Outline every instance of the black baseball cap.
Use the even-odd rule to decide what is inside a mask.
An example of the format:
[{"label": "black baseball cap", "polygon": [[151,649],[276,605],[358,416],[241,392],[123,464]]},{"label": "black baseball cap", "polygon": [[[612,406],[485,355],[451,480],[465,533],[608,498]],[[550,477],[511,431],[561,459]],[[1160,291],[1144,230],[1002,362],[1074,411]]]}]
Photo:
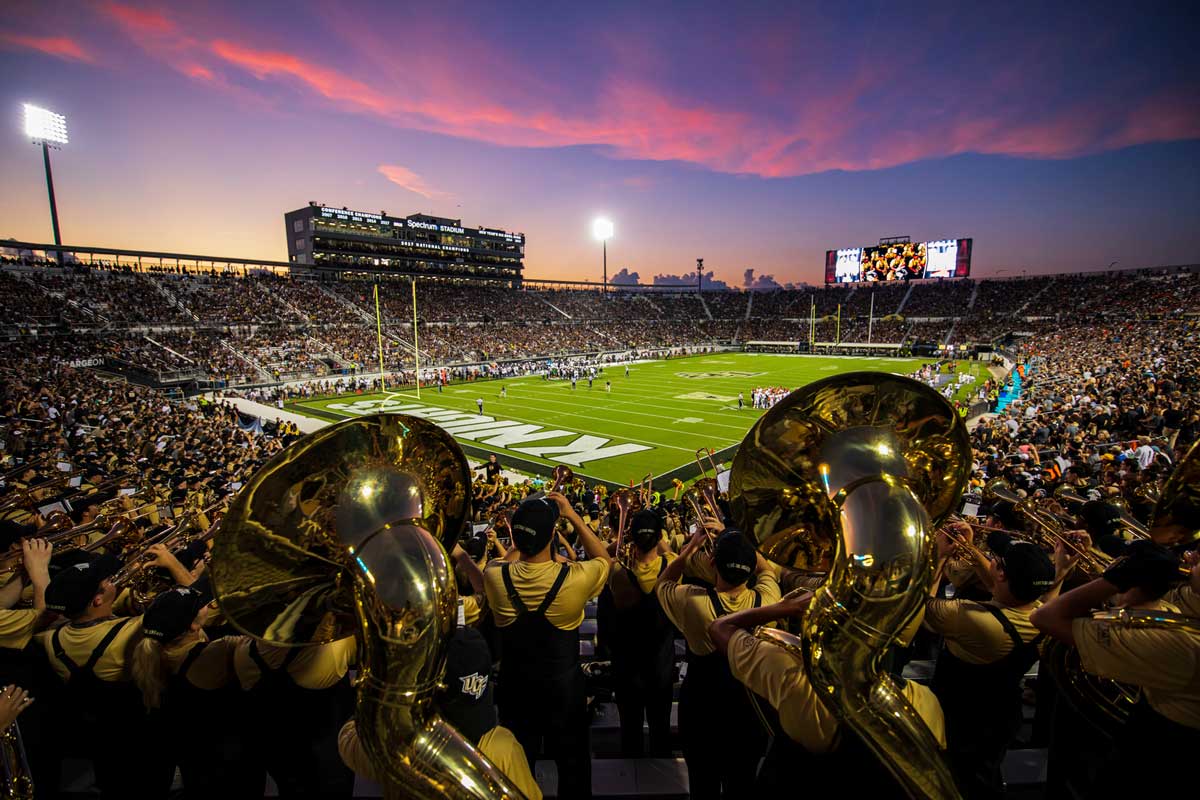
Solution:
[{"label": "black baseball cap", "polygon": [[144,612],[143,633],[146,637],[164,643],[171,642],[187,632],[199,611],[208,603],[201,591],[188,587],[177,587],[159,595]]},{"label": "black baseball cap", "polygon": [[633,515],[631,522],[629,534],[637,548],[644,553],[654,549],[661,538],[663,523],[661,516],[657,512],[650,510],[642,510]]},{"label": "black baseball cap", "polygon": [[757,554],[753,546],[741,532],[735,529],[726,529],[716,540],[714,548],[714,562],[717,573],[727,583],[736,586],[744,585],[752,574],[757,561]]},{"label": "black baseball cap", "polygon": [[484,637],[475,628],[459,627],[453,635],[448,646],[447,662],[444,680],[445,688],[438,696],[437,705],[443,716],[457,729],[473,743],[478,743],[483,736],[498,725],[494,702],[491,675],[492,664],[490,652]]},{"label": "black baseball cap", "polygon": [[1011,592],[1016,599],[1023,603],[1032,602],[1054,586],[1055,568],[1050,558],[1035,544],[1013,538],[1003,533],[993,531],[989,535],[987,541],[989,549],[997,556]]},{"label": "black baseball cap", "polygon": [[61,570],[52,578],[45,592],[46,607],[70,617],[75,617],[83,613],[88,605],[99,591],[102,582],[117,572],[121,565],[120,560],[113,556],[105,555],[89,561],[82,562]]},{"label": "black baseball cap", "polygon": [[559,509],[553,501],[543,497],[526,499],[519,506],[512,516],[512,535],[514,544],[523,555],[533,555],[542,552],[552,539],[555,524],[559,516]]}]

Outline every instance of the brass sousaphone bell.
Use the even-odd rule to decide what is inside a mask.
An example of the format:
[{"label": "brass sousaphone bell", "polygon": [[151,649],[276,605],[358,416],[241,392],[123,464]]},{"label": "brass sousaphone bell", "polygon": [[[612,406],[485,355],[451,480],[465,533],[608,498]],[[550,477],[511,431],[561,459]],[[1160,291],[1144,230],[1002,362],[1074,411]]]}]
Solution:
[{"label": "brass sousaphone bell", "polygon": [[456,623],[456,590],[447,556],[468,520],[471,479],[466,458],[451,436],[433,423],[409,416],[381,414],[344,421],[307,436],[266,462],[234,499],[214,540],[211,571],[214,594],[228,620],[241,631],[269,643],[294,646],[324,643],[355,634],[360,648],[356,717],[359,736],[390,798],[520,798],[508,779],[434,710],[433,699],[444,671],[447,645]]},{"label": "brass sousaphone bell", "polygon": [[955,409],[935,391],[914,380],[885,373],[855,372],[828,378],[796,390],[761,417],[746,436],[733,461],[729,499],[734,520],[765,557],[786,567],[829,573],[800,622],[800,637],[771,628],[755,632],[804,660],[811,685],[830,711],[857,733],[912,797],[953,798],[959,794],[933,734],[879,662],[921,610],[933,579],[935,526],[958,505],[967,479],[971,453],[966,429]]}]

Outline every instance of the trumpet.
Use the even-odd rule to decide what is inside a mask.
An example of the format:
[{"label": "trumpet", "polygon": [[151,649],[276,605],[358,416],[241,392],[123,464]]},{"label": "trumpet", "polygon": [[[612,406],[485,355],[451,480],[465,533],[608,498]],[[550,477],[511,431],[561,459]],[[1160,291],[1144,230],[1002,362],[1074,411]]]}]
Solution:
[{"label": "trumpet", "polygon": [[570,467],[563,465],[554,466],[552,484],[549,490],[551,492],[560,493],[564,487],[572,482],[574,475]]},{"label": "trumpet", "polygon": [[989,481],[984,490],[985,497],[1011,503],[1018,514],[1034,529],[1025,534],[1046,549],[1052,551],[1059,542],[1077,556],[1080,569],[1091,577],[1097,577],[1105,571],[1111,563],[1112,559],[1103,553],[1081,545],[1065,534],[1063,522],[1058,518],[1041,509],[1030,499],[1021,498],[1011,488],[1003,478]]},{"label": "trumpet", "polygon": [[[158,594],[174,585],[173,580],[154,570],[146,568],[151,558],[148,552],[153,545],[164,545],[174,556],[196,541],[209,541],[219,528],[223,513],[216,510],[225,503],[222,501],[197,512],[189,512],[181,517],[178,523],[141,542],[136,553],[130,555],[123,566],[112,576],[111,581],[117,588],[128,588],[136,604],[143,605]],[[216,520],[200,533],[198,521],[202,515],[207,516],[211,511]]]}]

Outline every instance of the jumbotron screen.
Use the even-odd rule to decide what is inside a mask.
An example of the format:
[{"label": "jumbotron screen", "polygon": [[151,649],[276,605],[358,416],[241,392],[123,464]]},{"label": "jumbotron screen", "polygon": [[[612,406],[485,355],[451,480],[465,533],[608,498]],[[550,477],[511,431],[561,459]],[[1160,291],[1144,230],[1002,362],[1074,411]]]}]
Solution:
[{"label": "jumbotron screen", "polygon": [[911,243],[907,242],[827,251],[825,269],[825,283],[884,282],[944,278],[969,277],[973,239],[949,239]]}]

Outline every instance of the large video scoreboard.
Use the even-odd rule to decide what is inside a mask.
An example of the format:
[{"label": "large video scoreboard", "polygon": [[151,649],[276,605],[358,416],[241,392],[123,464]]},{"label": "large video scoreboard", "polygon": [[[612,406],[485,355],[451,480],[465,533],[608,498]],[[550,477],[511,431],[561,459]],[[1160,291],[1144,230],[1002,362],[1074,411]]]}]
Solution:
[{"label": "large video scoreboard", "polygon": [[825,283],[881,282],[944,278],[958,278],[970,276],[972,238],[962,239],[947,239],[922,242],[899,242],[827,251],[825,266]]}]

